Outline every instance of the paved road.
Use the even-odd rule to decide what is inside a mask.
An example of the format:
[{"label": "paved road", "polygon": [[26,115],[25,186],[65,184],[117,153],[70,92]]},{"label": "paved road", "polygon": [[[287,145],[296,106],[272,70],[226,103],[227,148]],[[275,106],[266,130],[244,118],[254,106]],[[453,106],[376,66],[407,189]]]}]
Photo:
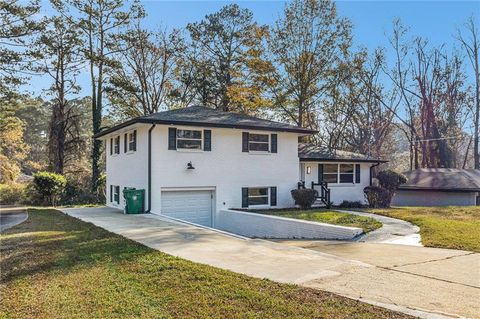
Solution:
[{"label": "paved road", "polygon": [[384,216],[369,213],[343,210],[338,210],[338,211],[356,215],[374,218],[383,224],[382,227],[359,237],[357,241],[361,242],[380,243],[385,243],[406,245],[417,246],[421,246],[421,238],[419,232],[420,231],[419,227],[408,222],[402,220]]},{"label": "paved road", "polygon": [[317,243],[317,247],[298,247],[299,241],[281,243],[255,239],[243,239],[186,224],[173,222],[151,214],[141,215],[125,215],[116,210],[108,208],[85,208],[81,209],[62,209],[65,213],[109,230],[163,252],[197,262],[260,278],[267,278],[279,282],[294,283],[305,286],[329,291],[395,310],[426,318],[441,318],[459,316],[480,318],[480,272],[480,255],[464,251],[385,244],[347,243],[335,242],[336,246],[323,242],[324,247]]},{"label": "paved road", "polygon": [[10,207],[8,208],[1,208],[0,211],[0,232],[2,232],[7,229],[16,225],[26,220],[28,217],[26,210],[24,207]]}]

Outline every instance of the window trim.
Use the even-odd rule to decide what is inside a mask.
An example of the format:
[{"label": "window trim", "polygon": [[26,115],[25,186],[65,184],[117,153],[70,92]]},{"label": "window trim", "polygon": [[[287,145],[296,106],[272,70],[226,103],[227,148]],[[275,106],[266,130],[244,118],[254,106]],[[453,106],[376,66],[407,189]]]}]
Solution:
[{"label": "window trim", "polygon": [[[270,187],[256,186],[254,187],[248,187],[247,190],[248,207],[270,207],[271,205],[271,193]],[[265,189],[267,190],[267,194],[265,195],[256,195],[250,196],[249,193],[250,189]],[[250,198],[263,198],[266,197],[267,199],[267,203],[265,204],[250,204]]]},{"label": "window trim", "polygon": [[[175,135],[176,150],[182,152],[203,152],[204,150],[204,141],[205,139],[204,134],[204,130],[200,129],[184,128],[176,128]],[[187,140],[200,141],[200,148],[184,148],[180,147],[178,141],[181,140]],[[200,132],[201,136],[201,138],[200,139],[194,138],[186,138],[178,137],[178,132],[180,131],[195,131]]]},{"label": "window trim", "polygon": [[[115,156],[120,154],[121,144],[121,135],[117,135],[113,137],[113,151],[112,155]],[[118,149],[117,147],[118,145]]]},{"label": "window trim", "polygon": [[[251,153],[257,153],[263,154],[270,153],[271,151],[271,138],[270,134],[266,133],[249,133],[248,136],[248,152]],[[250,139],[252,135],[260,135],[267,136],[267,140],[266,142],[250,141]],[[256,144],[266,144],[267,146],[267,150],[252,150],[250,149],[250,145],[251,143]]]},{"label": "window trim", "polygon": [[[340,186],[347,185],[354,185],[361,184],[361,181],[360,183],[356,183],[356,178],[355,180],[357,166],[356,168],[356,162],[350,162],[346,163],[319,163],[323,165],[324,165],[324,169],[322,173],[322,180],[325,181],[325,175],[335,175],[336,177],[336,182],[328,182],[328,185]],[[341,173],[340,169],[340,165],[352,165],[353,169],[352,173]],[[337,168],[336,173],[326,173],[325,170],[325,165],[337,165]],[[341,182],[341,175],[351,175],[352,177],[352,182]]]},{"label": "window trim", "polygon": [[[126,153],[132,153],[136,152],[136,150],[134,146],[136,143],[136,135],[135,130],[131,130],[126,132],[127,136],[127,149]],[[131,141],[131,136],[133,137]]]},{"label": "window trim", "polygon": [[113,192],[111,196],[112,200],[111,203],[116,203],[118,206],[120,203],[120,186],[118,185],[113,185],[112,183],[112,190]]}]

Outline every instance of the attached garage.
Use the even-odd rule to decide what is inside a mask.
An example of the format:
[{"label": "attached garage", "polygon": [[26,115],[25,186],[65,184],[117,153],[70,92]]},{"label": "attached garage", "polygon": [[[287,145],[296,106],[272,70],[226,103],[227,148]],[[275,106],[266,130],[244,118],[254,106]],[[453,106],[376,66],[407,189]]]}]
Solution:
[{"label": "attached garage", "polygon": [[214,190],[162,190],[161,195],[161,214],[177,219],[186,221],[192,223],[198,224],[203,226],[212,227],[213,223],[213,200]]}]

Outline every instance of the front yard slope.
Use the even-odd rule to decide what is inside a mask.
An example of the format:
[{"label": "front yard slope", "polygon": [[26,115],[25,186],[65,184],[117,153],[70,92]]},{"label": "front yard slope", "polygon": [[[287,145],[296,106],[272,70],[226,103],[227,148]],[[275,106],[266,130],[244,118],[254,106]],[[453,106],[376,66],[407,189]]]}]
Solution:
[{"label": "front yard slope", "polygon": [[423,245],[429,247],[434,247],[467,250],[476,252],[480,252],[480,207],[472,206],[458,207],[402,207],[386,209],[369,209],[368,212],[405,220],[419,226]]},{"label": "front yard slope", "polygon": [[30,210],[27,221],[8,230],[1,236],[1,289],[0,318],[407,318],[407,316],[338,296],[330,293],[257,279],[166,255],[92,225],[73,218],[54,210]]}]

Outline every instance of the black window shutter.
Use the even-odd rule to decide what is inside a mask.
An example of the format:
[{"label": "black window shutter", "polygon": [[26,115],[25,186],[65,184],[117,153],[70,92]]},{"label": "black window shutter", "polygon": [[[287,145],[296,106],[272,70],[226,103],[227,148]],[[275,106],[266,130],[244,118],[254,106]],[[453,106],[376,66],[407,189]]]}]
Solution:
[{"label": "black window shutter", "polygon": [[322,182],[323,182],[323,177],[324,165],[322,164],[318,164],[318,179],[319,183]]},{"label": "black window shutter", "polygon": [[271,153],[277,153],[277,134],[271,134]]},{"label": "black window shutter", "polygon": [[113,202],[113,185],[110,185],[110,202]]},{"label": "black window shutter", "polygon": [[114,154],[113,153],[113,138],[111,138],[110,141],[110,155]]},{"label": "black window shutter", "polygon": [[124,152],[126,153],[128,150],[128,144],[127,146],[128,140],[127,142],[128,136],[126,132],[124,135]]},{"label": "black window shutter", "polygon": [[244,208],[248,207],[248,188],[242,188],[242,208]]},{"label": "black window shutter", "polygon": [[249,133],[247,132],[243,132],[242,135],[242,152],[249,152]]},{"label": "black window shutter", "polygon": [[211,151],[211,130],[204,130],[204,151]]},{"label": "black window shutter", "polygon": [[137,133],[137,132],[135,129],[133,132],[133,151],[136,151]]},{"label": "black window shutter", "polygon": [[277,204],[277,187],[271,187],[270,190],[270,206],[276,206]]},{"label": "black window shutter", "polygon": [[120,202],[120,186],[115,186],[116,190],[116,196],[117,194],[116,201],[118,205]]},{"label": "black window shutter", "polygon": [[361,182],[360,169],[360,164],[355,164],[355,183],[357,183],[357,184]]},{"label": "black window shutter", "polygon": [[168,133],[168,149],[171,150],[175,150],[177,149],[176,144],[176,128],[169,128]]}]

